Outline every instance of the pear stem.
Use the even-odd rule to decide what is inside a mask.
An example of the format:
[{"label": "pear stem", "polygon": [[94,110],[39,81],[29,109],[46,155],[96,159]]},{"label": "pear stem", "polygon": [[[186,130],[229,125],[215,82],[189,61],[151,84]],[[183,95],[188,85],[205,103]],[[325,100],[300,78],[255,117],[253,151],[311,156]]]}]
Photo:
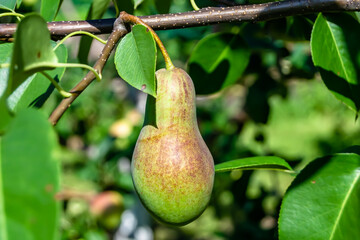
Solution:
[{"label": "pear stem", "polygon": [[123,10],[120,14],[120,18],[126,23],[139,24],[145,26],[151,33],[154,38],[154,39],[159,47],[162,54],[164,58],[167,70],[171,70],[171,69],[175,68],[167,51],[165,47],[158,36],[152,28],[139,18],[133,15],[129,14],[124,11]]}]

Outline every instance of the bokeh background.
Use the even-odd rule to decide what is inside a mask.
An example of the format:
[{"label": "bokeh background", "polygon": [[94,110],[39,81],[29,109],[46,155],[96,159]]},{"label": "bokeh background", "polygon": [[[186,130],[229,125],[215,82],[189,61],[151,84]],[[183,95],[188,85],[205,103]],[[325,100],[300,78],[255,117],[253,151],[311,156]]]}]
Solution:
[{"label": "bokeh background", "polygon": [[[288,173],[262,170],[252,171],[236,171],[216,174],[214,189],[210,205],[199,219],[184,227],[176,228],[162,225],[153,220],[139,202],[133,187],[130,172],[130,164],[133,150],[143,122],[146,95],[127,84],[117,74],[112,55],[103,72],[103,81],[92,84],[75,102],[56,126],[62,148],[60,153],[62,162],[62,191],[59,197],[64,200],[61,222],[62,239],[106,240],[111,239],[162,239],[166,240],[191,239],[235,239],[258,240],[277,239],[277,222],[281,201],[294,176]],[[284,158],[297,172],[315,158],[340,151],[349,146],[359,144],[358,122],[354,113],[339,101],[327,90],[311,60],[309,41],[312,23],[316,16],[309,15],[305,17],[295,17],[267,22],[228,24],[177,30],[158,31],[176,66],[188,69],[188,61],[198,42],[204,37],[216,32],[238,32],[251,52],[249,63],[244,73],[234,85],[208,95],[199,95],[197,99],[197,114],[200,131],[212,154],[216,163],[246,157],[262,155],[274,155]],[[92,2],[85,0],[64,0],[56,20],[85,20]],[[126,10],[137,15],[151,15],[162,11],[164,1],[145,0],[134,12],[132,0],[121,0]],[[66,89],[72,88],[86,73],[80,69],[67,69],[61,84]],[[78,62],[80,37],[73,37],[65,42],[69,52],[69,62]],[[184,0],[169,0],[169,12],[180,12],[192,10],[190,3]],[[88,57],[89,64],[93,64],[99,55],[103,45],[94,41]],[[32,12],[40,6],[37,0],[24,0],[19,12]],[[45,104],[44,111],[50,113],[61,99],[59,94],[53,94]],[[116,8],[110,5],[103,18],[116,17]],[[199,7],[220,5],[218,1],[198,1]],[[158,56],[158,69],[164,66],[163,58]],[[231,1],[238,3],[253,3],[262,1]]]}]

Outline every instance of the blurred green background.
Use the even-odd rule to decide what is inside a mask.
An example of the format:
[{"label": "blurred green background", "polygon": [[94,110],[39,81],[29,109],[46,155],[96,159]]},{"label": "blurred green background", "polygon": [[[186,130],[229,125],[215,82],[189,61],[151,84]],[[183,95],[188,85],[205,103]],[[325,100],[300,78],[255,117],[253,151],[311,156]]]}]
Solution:
[{"label": "blurred green background", "polygon": [[[103,81],[94,83],[81,95],[66,113],[56,127],[62,147],[61,155],[62,163],[63,213],[61,221],[62,239],[106,240],[111,239],[235,239],[257,240],[277,239],[277,220],[282,197],[293,178],[292,174],[272,171],[236,171],[216,174],[215,185],[210,205],[199,219],[184,227],[174,228],[162,225],[153,220],[139,202],[133,188],[130,172],[130,163],[133,149],[142,124],[146,96],[120,79],[117,74],[112,55],[103,72]],[[305,18],[299,17],[256,23],[227,24],[187,29],[162,31],[158,32],[176,66],[187,69],[187,62],[199,40],[214,32],[239,32],[251,51],[249,65],[237,83],[211,95],[198,96],[197,103],[198,124],[203,137],[217,163],[244,157],[263,155],[274,155],[284,158],[297,171],[315,158],[340,151],[349,146],[359,144],[359,124],[354,113],[337,100],[326,88],[311,60],[309,41],[312,22],[316,15]],[[77,20],[86,18],[91,2],[84,0],[64,0],[56,20]],[[66,90],[72,88],[86,73],[80,69],[67,69],[61,83]],[[80,37],[73,37],[65,42],[69,52],[69,62],[76,62]],[[155,14],[159,11],[152,0],[145,0],[134,13],[138,15]],[[172,0],[170,6],[170,12],[181,12],[191,10],[190,2],[182,0]],[[56,92],[45,104],[44,111],[50,113],[62,98]],[[24,0],[20,12],[35,11],[40,5],[37,0]],[[90,64],[94,63],[100,53],[102,45],[94,41],[88,59]],[[116,9],[111,5],[103,18],[116,17]],[[216,5],[215,1],[199,1],[199,7]],[[163,59],[159,54],[158,69],[164,66]]]}]

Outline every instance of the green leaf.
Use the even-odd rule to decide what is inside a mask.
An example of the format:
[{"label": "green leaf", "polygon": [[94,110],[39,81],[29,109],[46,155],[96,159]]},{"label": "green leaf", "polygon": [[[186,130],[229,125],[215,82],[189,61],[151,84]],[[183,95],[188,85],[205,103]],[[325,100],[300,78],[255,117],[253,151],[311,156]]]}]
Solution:
[{"label": "green leaf", "polygon": [[29,14],[19,23],[15,35],[15,40],[12,60],[10,68],[10,72],[9,87],[11,92],[17,88],[26,78],[39,71],[50,70],[55,69],[57,62],[57,58],[52,48],[50,40],[50,33],[44,20],[39,14]]},{"label": "green leaf", "polygon": [[295,240],[299,239],[315,240],[319,239],[324,240],[337,240],[360,239],[360,233],[359,229],[360,223],[360,156],[352,153],[350,154],[338,154],[318,159],[315,160],[305,167],[293,182],[287,191],[282,204],[279,222],[279,240]]},{"label": "green leaf", "polygon": [[42,17],[47,21],[53,21],[57,14],[60,6],[60,0],[42,0],[41,3],[40,12]]},{"label": "green leaf", "polygon": [[215,33],[217,34],[212,34],[202,39],[195,48],[189,60],[189,74],[193,79],[197,95],[198,94],[208,94],[216,92],[236,82],[241,76],[247,66],[249,61],[250,53],[241,37],[238,35],[227,33]]},{"label": "green leaf", "polygon": [[[53,91],[54,87],[45,76],[40,73],[36,73],[25,80],[10,96],[7,101],[9,107],[11,111],[16,112],[27,107],[32,106],[40,108],[48,98]],[[67,49],[64,45],[61,45],[56,49],[55,54],[61,63],[67,62]],[[52,78],[60,82],[65,71],[65,68],[54,68],[56,69],[47,72]],[[53,41],[53,46],[57,45]]]},{"label": "green leaf", "polygon": [[[11,119],[11,116],[9,110],[7,106],[6,100],[9,94],[9,91],[5,91],[7,90],[9,72],[9,68],[0,68],[0,122],[0,135],[4,133],[7,126]],[[0,44],[0,64],[9,63],[11,58],[12,51],[13,45],[12,43],[3,43],[5,44]]]},{"label": "green leaf", "polygon": [[155,73],[156,61],[156,46],[152,35],[143,25],[135,25],[130,33],[123,38],[116,49],[115,58],[115,65],[120,77],[134,87],[156,97]]},{"label": "green leaf", "polygon": [[54,195],[59,189],[59,161],[55,157],[58,149],[57,138],[52,127],[48,121],[47,116],[40,112],[32,109],[27,109],[18,114],[9,126],[9,130],[0,140],[0,236],[1,240],[53,240],[58,239],[58,235],[60,211],[60,203],[54,199]]},{"label": "green leaf", "polygon": [[[3,43],[5,44],[0,44],[0,64],[8,63],[11,61],[11,57],[12,53],[13,43]],[[0,97],[4,95],[2,94],[6,94],[5,92],[6,90],[9,73],[9,68],[7,67],[3,67],[5,68],[0,68]]]},{"label": "green leaf", "polygon": [[353,29],[360,29],[360,25],[359,22],[349,15],[344,13],[345,14],[319,14],[319,15],[314,25],[311,38],[311,49],[314,65],[319,69],[322,79],[329,90],[334,94],[336,98],[343,102],[352,109],[358,112],[360,107],[360,95],[358,94],[360,90],[359,78],[360,74],[358,62],[358,58],[360,51],[360,46],[358,42],[360,38],[360,32]]},{"label": "green leaf", "polygon": [[284,160],[278,157],[274,156],[259,156],[255,157],[252,157],[234,160],[225,162],[215,165],[215,172],[222,172],[236,170],[251,170],[257,169],[280,170],[288,170],[292,171],[292,169],[288,163]]},{"label": "green leaf", "polygon": [[10,10],[14,10],[17,2],[16,0],[2,0],[0,4],[0,8]]}]

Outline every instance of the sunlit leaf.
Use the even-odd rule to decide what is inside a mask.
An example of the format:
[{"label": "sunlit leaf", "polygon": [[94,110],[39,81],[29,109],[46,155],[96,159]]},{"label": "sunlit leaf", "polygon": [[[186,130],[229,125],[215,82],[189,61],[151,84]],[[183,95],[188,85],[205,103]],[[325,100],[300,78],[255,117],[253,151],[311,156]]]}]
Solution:
[{"label": "sunlit leaf", "polygon": [[17,2],[17,0],[2,0],[0,3],[0,9],[14,10]]},{"label": "sunlit leaf", "polygon": [[39,14],[29,14],[19,23],[15,35],[15,40],[12,60],[10,68],[10,74],[9,83],[11,92],[17,88],[26,78],[38,71],[50,70],[54,69],[57,62],[57,58],[52,48],[50,40],[50,33],[44,20]]},{"label": "sunlit leaf", "polygon": [[[11,116],[9,110],[7,106],[6,100],[9,94],[10,94],[10,90],[7,90],[9,72],[9,68],[7,67],[3,67],[5,68],[0,68],[0,120],[0,135],[4,132],[11,118]],[[12,43],[3,43],[5,44],[0,44],[0,64],[9,63],[11,58],[12,51],[13,45]]]},{"label": "sunlit leaf", "polygon": [[338,154],[318,159],[315,160],[305,167],[292,183],[284,198],[281,209],[279,223],[279,240],[300,240],[304,239],[311,240],[337,240],[360,239],[360,232],[358,226],[360,226],[360,155],[349,153],[351,154]]},{"label": "sunlit leaf", "polygon": [[222,172],[236,170],[250,170],[257,169],[280,170],[289,170],[291,171],[292,169],[288,163],[284,160],[278,157],[274,156],[259,156],[255,157],[252,157],[234,160],[229,161],[218,164],[215,167],[215,171],[218,172]]},{"label": "sunlit leaf", "polygon": [[357,112],[360,110],[360,95],[358,94],[360,90],[359,78],[360,74],[358,60],[360,49],[359,41],[360,37],[360,31],[354,30],[355,29],[360,29],[360,24],[351,16],[347,14],[319,14],[314,26],[311,38],[311,50],[314,64],[319,70],[322,78],[327,87],[338,99]]},{"label": "sunlit leaf", "polygon": [[130,33],[123,38],[116,49],[115,58],[115,65],[120,77],[134,87],[147,93],[153,96],[156,96],[155,74],[156,60],[156,45],[151,33],[142,25],[135,25]]},{"label": "sunlit leaf", "polygon": [[41,5],[40,12],[42,17],[47,21],[53,21],[54,19],[55,18],[60,6],[60,0],[43,0],[41,1]]},{"label": "sunlit leaf", "polygon": [[[35,74],[27,78],[10,96],[7,101],[9,107],[11,111],[16,112],[24,108],[31,106],[37,107],[41,107],[48,98],[53,91],[54,87],[45,76],[40,73],[35,73]],[[67,62],[67,50],[64,45],[61,45],[56,49],[55,54],[61,63]],[[65,71],[65,68],[59,68],[59,67],[47,72],[52,78],[59,82],[60,82]],[[53,46],[56,44],[54,42]]]}]

